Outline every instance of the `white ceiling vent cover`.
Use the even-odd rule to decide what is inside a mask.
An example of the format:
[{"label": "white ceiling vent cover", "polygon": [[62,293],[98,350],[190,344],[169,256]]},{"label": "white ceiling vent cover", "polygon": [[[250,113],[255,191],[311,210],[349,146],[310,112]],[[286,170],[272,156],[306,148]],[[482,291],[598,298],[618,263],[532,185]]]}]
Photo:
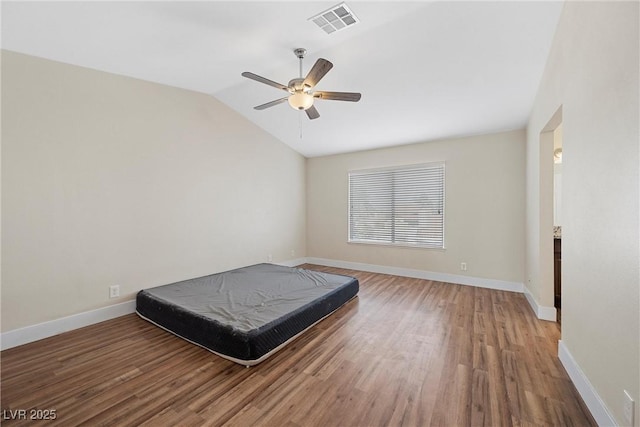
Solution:
[{"label": "white ceiling vent cover", "polygon": [[313,22],[328,34],[347,28],[359,22],[358,18],[353,13],[345,3],[341,3],[337,5],[308,19],[308,20]]}]

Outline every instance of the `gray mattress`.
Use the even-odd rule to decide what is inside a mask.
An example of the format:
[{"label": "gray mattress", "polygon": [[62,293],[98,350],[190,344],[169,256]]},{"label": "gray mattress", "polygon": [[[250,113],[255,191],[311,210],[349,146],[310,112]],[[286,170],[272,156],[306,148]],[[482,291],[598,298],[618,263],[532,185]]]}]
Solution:
[{"label": "gray mattress", "polygon": [[269,264],[259,264],[251,266],[140,291],[136,299],[136,311],[142,317],[186,339],[233,361],[247,365],[259,363],[286,343],[357,295],[359,288],[357,278]]}]

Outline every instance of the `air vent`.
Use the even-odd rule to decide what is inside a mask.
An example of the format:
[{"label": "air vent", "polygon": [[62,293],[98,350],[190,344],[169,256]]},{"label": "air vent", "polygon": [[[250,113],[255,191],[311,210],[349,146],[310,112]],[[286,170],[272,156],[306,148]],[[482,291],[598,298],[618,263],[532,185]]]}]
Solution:
[{"label": "air vent", "polygon": [[358,18],[353,13],[345,3],[341,3],[337,5],[308,19],[308,20],[313,22],[320,28],[328,34],[350,27],[359,22]]}]

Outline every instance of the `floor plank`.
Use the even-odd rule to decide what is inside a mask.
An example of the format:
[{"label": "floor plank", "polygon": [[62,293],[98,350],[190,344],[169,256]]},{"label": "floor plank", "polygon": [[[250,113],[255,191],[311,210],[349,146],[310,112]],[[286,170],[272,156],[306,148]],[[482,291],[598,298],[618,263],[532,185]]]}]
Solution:
[{"label": "floor plank", "polygon": [[228,361],[172,335],[132,314],[1,352],[1,398],[3,426],[32,425],[32,420],[10,419],[18,410],[55,409],[56,419],[40,424],[65,426],[80,425],[181,425],[368,426],[445,426],[596,425],[556,356],[560,332],[557,323],[540,321],[534,316],[522,294],[372,273],[309,265],[305,268],[356,276],[360,282],[360,295],[266,361],[249,369]]}]

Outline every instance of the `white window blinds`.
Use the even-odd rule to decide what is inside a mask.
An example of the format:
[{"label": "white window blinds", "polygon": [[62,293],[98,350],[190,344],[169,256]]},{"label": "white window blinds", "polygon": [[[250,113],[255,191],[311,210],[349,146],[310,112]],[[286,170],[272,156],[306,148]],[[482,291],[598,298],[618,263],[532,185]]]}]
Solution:
[{"label": "white window blinds", "polygon": [[361,171],[353,171],[349,173],[349,242],[372,243],[433,248],[444,248],[444,184],[445,176],[444,163],[429,163],[431,164],[409,166],[398,168]]}]

